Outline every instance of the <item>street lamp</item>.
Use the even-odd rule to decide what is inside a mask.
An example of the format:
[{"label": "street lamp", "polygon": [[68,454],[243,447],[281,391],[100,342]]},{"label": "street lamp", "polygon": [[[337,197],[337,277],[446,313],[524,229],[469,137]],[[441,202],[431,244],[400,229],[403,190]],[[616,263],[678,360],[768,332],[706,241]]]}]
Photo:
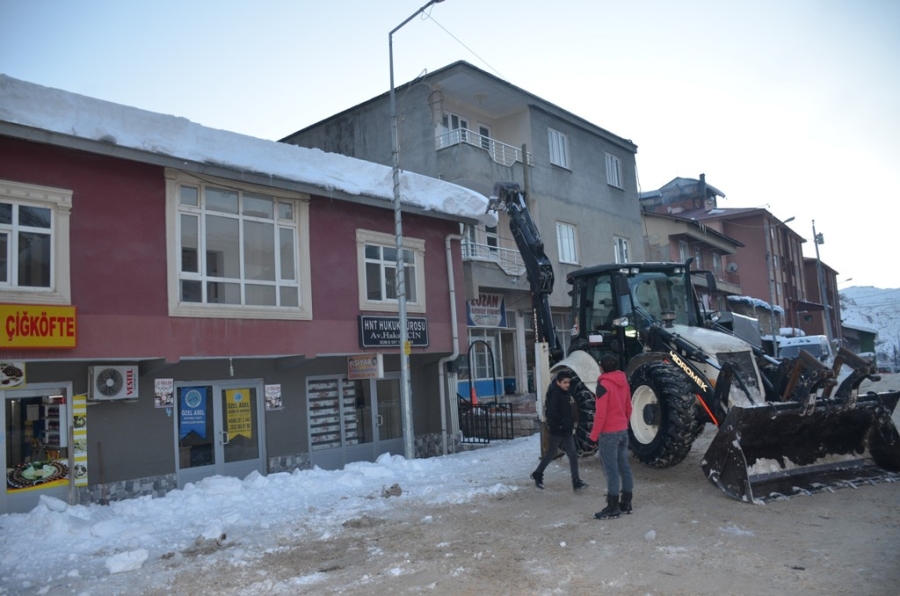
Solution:
[{"label": "street lamp", "polygon": [[[775,292],[774,267],[773,263],[771,231],[780,226],[792,222],[795,218],[793,216],[770,227],[768,218],[765,219],[766,251],[767,270],[769,281],[769,288],[771,312],[770,323],[770,329],[773,345],[776,341],[775,316],[774,304]],[[775,348],[777,351],[777,344]]]},{"label": "street lamp", "polygon": [[826,292],[824,275],[819,254],[819,245],[824,243],[824,236],[820,233],[816,234],[815,223],[813,219],[812,227],[814,242],[816,250],[816,262],[819,291],[822,302],[825,308],[824,312],[826,320],[826,330],[829,343],[833,341],[835,336],[833,326],[831,309]]},{"label": "street lamp", "polygon": [[403,427],[406,459],[415,458],[409,363],[410,347],[408,335],[406,300],[406,287],[405,264],[403,244],[399,170],[399,145],[394,80],[392,36],[408,22],[434,4],[444,0],[431,0],[389,32],[390,90],[390,112],[391,120],[393,179],[393,202],[397,258],[397,291],[399,318],[400,346],[401,400],[404,413]]}]

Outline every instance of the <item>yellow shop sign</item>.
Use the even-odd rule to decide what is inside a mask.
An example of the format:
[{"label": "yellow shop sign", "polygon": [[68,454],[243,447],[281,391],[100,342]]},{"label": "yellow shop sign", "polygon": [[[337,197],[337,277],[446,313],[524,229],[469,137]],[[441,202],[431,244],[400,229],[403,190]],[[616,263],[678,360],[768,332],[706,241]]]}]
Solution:
[{"label": "yellow shop sign", "polygon": [[0,339],[0,348],[76,348],[77,341],[76,306],[21,305],[0,304],[0,320],[3,324],[2,339]]}]

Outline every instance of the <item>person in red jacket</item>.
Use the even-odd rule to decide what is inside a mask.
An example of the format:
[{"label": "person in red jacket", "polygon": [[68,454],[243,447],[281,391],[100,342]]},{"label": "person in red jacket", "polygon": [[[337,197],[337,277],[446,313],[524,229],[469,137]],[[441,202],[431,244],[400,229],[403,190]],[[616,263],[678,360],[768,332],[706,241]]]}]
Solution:
[{"label": "person in red jacket", "polygon": [[[622,511],[628,514],[632,513],[633,476],[628,460],[628,430],[632,409],[631,393],[625,374],[618,369],[618,361],[615,356],[609,355],[600,360],[601,374],[598,379],[596,392],[595,413],[590,439],[599,444],[599,454],[607,481],[607,507],[593,515],[596,519],[618,518]],[[622,492],[620,501],[620,476]]]}]

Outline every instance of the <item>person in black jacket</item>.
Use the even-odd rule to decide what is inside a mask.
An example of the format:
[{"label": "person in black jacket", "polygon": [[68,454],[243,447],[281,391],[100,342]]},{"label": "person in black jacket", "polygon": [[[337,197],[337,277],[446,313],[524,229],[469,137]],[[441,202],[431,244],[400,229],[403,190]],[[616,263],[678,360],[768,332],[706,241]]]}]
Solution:
[{"label": "person in black jacket", "polygon": [[573,489],[577,490],[589,486],[579,478],[578,462],[574,439],[575,421],[573,406],[573,400],[569,392],[572,374],[570,371],[564,370],[558,373],[555,379],[549,386],[545,400],[545,415],[549,433],[548,447],[537,468],[530,476],[537,488],[544,489],[543,478],[543,471],[557,455],[559,448],[563,450],[568,458],[570,467]]}]

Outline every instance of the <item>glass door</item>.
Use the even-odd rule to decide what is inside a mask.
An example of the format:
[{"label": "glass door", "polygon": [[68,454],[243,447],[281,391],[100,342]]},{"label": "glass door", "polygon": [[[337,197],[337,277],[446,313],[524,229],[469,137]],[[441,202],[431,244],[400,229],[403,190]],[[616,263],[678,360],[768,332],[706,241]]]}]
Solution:
[{"label": "glass door", "polygon": [[223,429],[221,435],[223,470],[225,475],[243,478],[252,471],[257,470],[264,473],[265,469],[261,462],[259,415],[261,411],[259,393],[255,387],[217,387],[217,399],[221,407],[221,423]]},{"label": "glass door", "polygon": [[385,379],[374,380],[378,415],[376,421],[377,444],[376,457],[382,453],[405,454],[403,438],[402,405],[400,387],[399,373],[385,374]]},{"label": "glass door", "polygon": [[264,463],[261,418],[262,408],[258,383],[230,383],[186,385],[177,387],[177,408],[176,431],[179,487],[212,475],[223,475],[243,477],[255,470],[264,473],[266,469]]}]

